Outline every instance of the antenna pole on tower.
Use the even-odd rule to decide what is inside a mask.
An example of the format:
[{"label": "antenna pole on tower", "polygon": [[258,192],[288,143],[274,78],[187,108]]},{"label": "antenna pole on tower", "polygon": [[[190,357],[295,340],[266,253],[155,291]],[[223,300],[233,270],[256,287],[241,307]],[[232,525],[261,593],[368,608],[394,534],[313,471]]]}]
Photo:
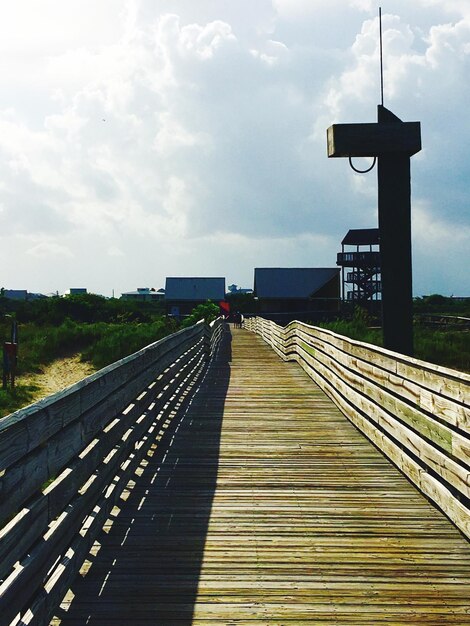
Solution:
[{"label": "antenna pole on tower", "polygon": [[380,59],[380,81],[381,101],[381,105],[384,106],[384,91],[383,68],[383,51],[382,28],[382,11],[380,6],[379,9],[379,37]]}]

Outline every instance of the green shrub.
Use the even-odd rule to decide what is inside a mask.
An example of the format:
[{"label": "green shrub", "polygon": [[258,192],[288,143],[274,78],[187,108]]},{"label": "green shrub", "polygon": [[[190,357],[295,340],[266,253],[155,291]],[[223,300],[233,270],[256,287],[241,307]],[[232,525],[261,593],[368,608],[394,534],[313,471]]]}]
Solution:
[{"label": "green shrub", "polygon": [[470,371],[470,332],[466,331],[456,331],[436,330],[415,326],[414,333],[415,355],[418,358],[433,363],[468,372]]},{"label": "green shrub", "polygon": [[19,322],[23,324],[32,322],[36,324],[48,326],[52,325],[59,326],[68,318],[76,322],[91,323],[103,322],[112,323],[129,322],[150,322],[162,316],[164,312],[164,305],[160,302],[135,302],[117,299],[110,299],[94,294],[84,294],[73,296],[44,298],[30,301],[23,301],[11,300],[0,296],[0,319],[3,315],[14,313]]},{"label": "green shrub", "polygon": [[21,325],[19,331],[19,353],[17,374],[21,375],[26,372],[40,372],[43,366],[58,358],[81,353],[84,360],[91,361],[94,367],[98,369],[118,360],[163,337],[176,331],[178,327],[173,320],[161,317],[152,322],[146,323],[115,323],[111,324],[102,322],[92,324],[80,323],[68,319],[58,326],[50,326],[38,325],[30,323]]},{"label": "green shrub", "polygon": [[202,319],[209,323],[215,320],[220,314],[220,310],[218,305],[211,301],[207,301],[206,303],[200,304],[195,307],[189,316],[185,318],[181,326],[184,328],[186,328],[193,325]]},{"label": "green shrub", "polygon": [[161,317],[150,323],[118,323],[110,324],[102,322],[93,324],[79,323],[68,319],[59,326],[47,326],[30,323],[21,325],[19,331],[20,339],[16,389],[0,390],[0,417],[31,403],[36,388],[31,385],[22,385],[20,375],[29,372],[41,372],[44,366],[58,358],[80,353],[83,360],[90,361],[95,368],[99,369],[128,355],[176,331],[178,326],[172,319]]},{"label": "green shrub", "polygon": [[437,294],[433,294],[428,296],[416,297],[413,301],[413,306],[414,314],[419,315],[450,315],[466,317],[470,317],[470,299],[466,299],[460,300],[459,298],[447,297]]},{"label": "green shrub", "polygon": [[34,324],[27,324],[20,326],[19,335],[19,348],[18,373],[23,373],[29,371],[36,372],[41,370],[41,366],[61,357],[78,353],[98,339],[105,331],[107,325],[103,323],[95,324],[79,324],[71,320],[67,320],[59,326],[38,326]]},{"label": "green shrub", "polygon": [[382,345],[382,334],[380,329],[374,328],[370,328],[371,321],[367,312],[360,307],[356,307],[354,311],[353,319],[349,320],[339,319],[332,322],[318,324],[319,326],[330,330],[336,333],[356,340],[375,345]]},{"label": "green shrub", "polygon": [[95,368],[99,369],[107,365],[127,356],[152,343],[176,331],[177,327],[176,322],[170,319],[162,318],[152,323],[144,324],[125,324],[107,325],[100,337],[86,348],[82,353],[82,359],[90,361]]}]

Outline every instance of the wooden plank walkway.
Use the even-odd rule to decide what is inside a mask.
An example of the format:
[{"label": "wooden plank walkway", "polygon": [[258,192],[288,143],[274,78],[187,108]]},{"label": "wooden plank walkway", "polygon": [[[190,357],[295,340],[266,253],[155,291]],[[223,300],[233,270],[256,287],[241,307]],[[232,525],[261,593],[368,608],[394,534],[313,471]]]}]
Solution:
[{"label": "wooden plank walkway", "polygon": [[244,330],[233,331],[232,360],[226,351],[210,369],[187,414],[177,426],[177,433],[165,435],[166,448],[154,454],[106,530],[83,572],[53,623],[68,625],[255,625],[285,626],[302,624],[331,625],[470,625],[470,546],[460,533],[354,428],[296,364],[285,364],[256,336]]}]

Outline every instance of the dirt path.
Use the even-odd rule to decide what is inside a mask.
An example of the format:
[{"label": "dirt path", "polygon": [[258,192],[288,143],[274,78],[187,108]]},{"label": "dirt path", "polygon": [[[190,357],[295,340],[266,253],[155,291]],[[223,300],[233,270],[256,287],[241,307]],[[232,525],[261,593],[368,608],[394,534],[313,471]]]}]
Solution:
[{"label": "dirt path", "polygon": [[34,393],[33,402],[63,389],[82,379],[95,371],[91,364],[80,361],[80,355],[75,355],[70,357],[59,359],[44,367],[43,373],[27,374],[17,378],[18,383],[26,385],[33,385],[38,388]]}]

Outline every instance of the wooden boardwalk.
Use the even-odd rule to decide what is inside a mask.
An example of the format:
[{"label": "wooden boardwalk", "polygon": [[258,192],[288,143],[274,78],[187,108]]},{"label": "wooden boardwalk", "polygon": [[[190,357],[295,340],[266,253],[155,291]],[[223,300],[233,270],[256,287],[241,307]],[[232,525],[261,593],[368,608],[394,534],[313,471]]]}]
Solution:
[{"label": "wooden boardwalk", "polygon": [[157,451],[149,460],[110,523],[53,623],[68,625],[260,625],[283,626],[303,624],[332,625],[470,625],[470,544],[344,417],[296,364],[283,362],[256,335],[240,329],[233,332],[232,356],[228,345],[210,369],[187,414],[165,434]]}]

